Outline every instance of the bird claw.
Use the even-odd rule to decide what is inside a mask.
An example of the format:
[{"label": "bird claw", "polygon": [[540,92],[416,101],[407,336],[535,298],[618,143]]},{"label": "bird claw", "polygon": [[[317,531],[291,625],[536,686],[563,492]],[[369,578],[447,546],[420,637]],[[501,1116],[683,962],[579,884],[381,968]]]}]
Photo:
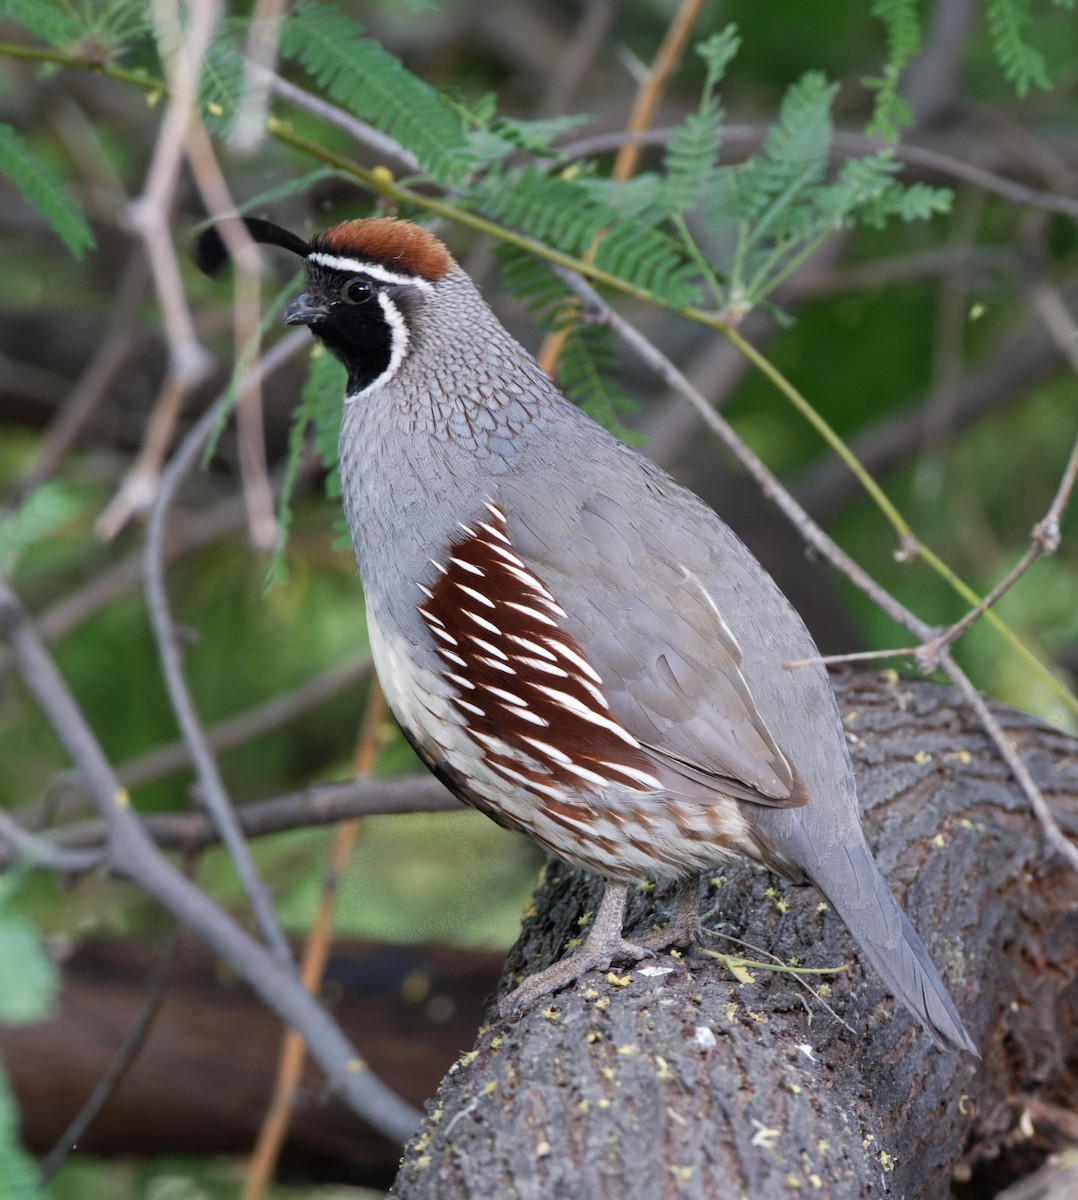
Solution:
[{"label": "bird claw", "polygon": [[497,1003],[495,1010],[497,1016],[502,1019],[519,1015],[542,999],[575,982],[584,975],[593,970],[607,971],[617,961],[638,962],[644,958],[655,958],[655,951],[649,946],[619,938],[592,945],[590,940],[574,953],[529,976],[516,988]]}]

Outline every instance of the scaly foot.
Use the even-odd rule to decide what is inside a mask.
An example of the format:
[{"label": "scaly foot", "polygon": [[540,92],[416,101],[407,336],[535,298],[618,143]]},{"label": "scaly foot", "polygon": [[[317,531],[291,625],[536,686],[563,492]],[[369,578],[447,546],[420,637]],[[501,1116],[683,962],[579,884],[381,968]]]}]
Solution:
[{"label": "scaly foot", "polygon": [[655,955],[648,946],[623,939],[621,933],[628,892],[627,884],[608,883],[587,939],[577,950],[543,970],[529,976],[497,1004],[496,1010],[499,1018],[517,1014],[537,1001],[570,984],[592,969],[607,970],[616,961],[635,961]]}]

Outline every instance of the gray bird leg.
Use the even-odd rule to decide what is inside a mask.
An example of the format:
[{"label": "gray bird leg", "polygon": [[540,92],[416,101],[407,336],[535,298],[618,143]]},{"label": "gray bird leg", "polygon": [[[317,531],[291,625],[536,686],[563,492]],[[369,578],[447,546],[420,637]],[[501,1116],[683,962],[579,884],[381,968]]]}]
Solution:
[{"label": "gray bird leg", "polygon": [[653,957],[653,951],[644,945],[629,941],[621,936],[628,894],[628,885],[610,882],[606,885],[600,905],[587,938],[581,947],[545,969],[529,976],[496,1006],[498,1015],[504,1017],[517,1013],[544,997],[566,986],[591,970],[607,970],[614,961],[627,959],[634,962],[646,957]]},{"label": "gray bird leg", "polygon": [[700,889],[700,878],[694,875],[678,881],[675,907],[666,926],[654,928],[635,940],[638,945],[654,952],[670,946],[689,946],[702,940],[699,893]]}]

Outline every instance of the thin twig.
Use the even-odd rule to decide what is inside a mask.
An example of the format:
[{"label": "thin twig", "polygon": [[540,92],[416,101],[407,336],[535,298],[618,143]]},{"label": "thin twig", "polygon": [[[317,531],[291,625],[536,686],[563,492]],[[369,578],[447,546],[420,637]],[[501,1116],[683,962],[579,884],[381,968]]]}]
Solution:
[{"label": "thin twig", "polygon": [[71,388],[52,422],[35,460],[15,486],[13,499],[17,503],[31,490],[53,476],[127,362],[137,342],[136,318],[143,301],[148,275],[142,253],[133,253],[121,273],[114,303],[100,341],[80,377]]},{"label": "thin twig", "polygon": [[306,992],[294,971],[281,965],[267,950],[197,888],[158,851],[146,833],[78,705],[15,593],[0,579],[0,636],[9,642],[17,669],[67,753],[86,779],[108,831],[111,863],[202,937],[259,996],[266,1005],[294,1027],[301,1029],[313,1057],[326,1074],[331,1090],[339,1092],[353,1111],[389,1138],[402,1143],[415,1130],[421,1115],[366,1070],[331,1015]]},{"label": "thin twig", "polygon": [[[245,837],[253,838],[334,824],[353,818],[426,812],[464,812],[462,804],[434,777],[426,773],[394,779],[372,779],[312,785],[298,791],[238,806],[236,813]],[[49,867],[48,856],[65,855],[55,858],[56,869],[77,875],[106,863],[104,852],[107,845],[108,827],[100,820],[88,820],[62,826],[48,836],[27,834],[19,825],[20,836],[33,837]],[[145,831],[161,849],[193,853],[218,843],[220,838],[210,818],[200,812],[149,815],[142,822]],[[18,852],[0,847],[0,868],[7,868],[18,858]],[[94,856],[86,859],[65,857],[69,851],[90,851]]]},{"label": "thin twig", "polygon": [[268,890],[264,887],[240,829],[185,680],[179,649],[175,639],[164,575],[163,549],[166,518],[178,485],[194,466],[203,447],[223,412],[225,397],[221,397],[201,418],[184,439],[162,476],[148,526],[144,561],[146,597],[154,635],[169,697],[184,740],[190,751],[203,802],[218,827],[263,936],[282,965],[291,963],[290,949],[279,924]]},{"label": "thin twig", "polygon": [[[287,726],[337,697],[355,690],[371,675],[373,665],[369,656],[343,665],[336,664],[288,693],[274,696],[264,702],[226,718],[206,730],[207,744],[216,753],[236,748]],[[164,778],[188,767],[191,761],[188,745],[181,740],[155,749],[117,767],[117,774],[126,787],[135,788]]]},{"label": "thin twig", "polygon": [[77,875],[95,870],[107,860],[105,848],[85,850],[62,849],[49,839],[32,833],[25,829],[4,809],[0,807],[0,838],[7,842],[12,852],[3,864],[5,868],[22,857],[34,865],[64,875],[68,874]]},{"label": "thin twig", "polygon": [[145,1044],[166,993],[169,976],[179,938],[175,925],[168,933],[149,984],[149,988],[138,1017],[126,1040],[89,1097],[39,1164],[39,1171],[43,1182],[47,1183],[59,1169],[119,1086]]},{"label": "thin twig", "polygon": [[241,155],[251,156],[260,146],[265,136],[265,124],[268,111],[269,83],[267,78],[273,75],[277,63],[279,39],[285,8],[285,0],[258,0],[250,21],[246,50],[247,66],[243,95],[231,130],[230,141],[234,150]]},{"label": "thin twig", "polygon": [[[302,1036],[294,1030],[287,1030],[283,1044],[272,1098],[249,1163],[241,1200],[262,1200],[272,1178],[294,1111],[306,1050]],[[352,819],[340,824],[336,830],[317,911],[306,940],[301,969],[302,984],[313,994],[317,994],[323,981],[330,945],[333,917],[339,882],[351,856],[360,828],[360,820]],[[380,686],[375,680],[368,695],[355,756],[356,779],[366,779],[373,770],[386,730],[386,707]]]},{"label": "thin twig", "polygon": [[140,452],[113,499],[99,517],[95,527],[98,536],[111,540],[135,514],[143,512],[152,502],[167,449],[184,399],[212,370],[212,357],[198,338],[187,301],[169,222],[174,196],[191,123],[197,119],[197,89],[199,73],[218,19],[218,5],[207,2],[192,5],[192,18],[183,28],[176,7],[162,0],[152,5],[169,81],[170,97],[142,194],[129,208],[129,220],[143,241],[152,273],[168,347],[168,369]]}]

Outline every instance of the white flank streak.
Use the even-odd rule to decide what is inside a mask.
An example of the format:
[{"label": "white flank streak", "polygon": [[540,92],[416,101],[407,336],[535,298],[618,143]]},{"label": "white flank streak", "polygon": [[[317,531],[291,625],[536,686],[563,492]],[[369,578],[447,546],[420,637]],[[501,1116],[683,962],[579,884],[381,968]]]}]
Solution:
[{"label": "white flank streak", "polygon": [[642,784],[649,790],[659,790],[662,785],[658,778],[646,772],[621,764],[604,760],[601,764],[606,767]]},{"label": "white flank streak", "polygon": [[557,639],[549,638],[547,643],[553,647],[564,657],[569,659],[589,678],[597,685],[602,685],[602,678],[585,658],[569,645]]},{"label": "white flank streak", "polygon": [[423,584],[416,581],[416,585],[424,594],[429,599],[433,599],[433,592]]},{"label": "white flank streak", "polygon": [[527,656],[515,655],[516,660],[521,664],[557,677],[566,679],[570,678],[570,673],[557,666],[539,659]]},{"label": "white flank streak", "polygon": [[[507,545],[511,544],[505,533],[486,522],[480,522],[479,527],[495,538]],[[501,547],[491,545],[491,548],[502,554],[506,553]]]},{"label": "white flank streak", "polygon": [[[546,596],[541,596],[542,602],[546,604],[555,615],[564,618],[568,615],[553,598],[547,599]],[[543,585],[537,585],[541,588]],[[545,588],[541,589],[545,592]]]},{"label": "white flank streak", "polygon": [[513,714],[533,724],[544,728],[549,727],[549,722],[536,714],[525,708],[513,708]]},{"label": "white flank streak", "polygon": [[428,557],[428,560],[442,575],[446,575],[448,573],[445,567],[433,559]]},{"label": "white flank streak", "polygon": [[444,623],[435,615],[431,613],[425,608],[417,605],[415,610],[430,624],[435,625],[444,629]]},{"label": "white flank streak", "polygon": [[555,655],[550,651],[535,641],[510,633],[507,637],[522,647],[537,655],[548,660],[553,663],[557,661]]},{"label": "white flank streak", "polygon": [[540,581],[532,574],[526,570],[522,562],[519,567],[506,562],[505,569],[531,589],[544,603],[553,604],[554,598]]},{"label": "white flank streak", "polygon": [[481,649],[503,662],[508,662],[508,656],[495,646],[484,639],[474,635],[471,640]]},{"label": "white flank streak", "polygon": [[549,743],[522,734],[521,740],[529,744],[556,763],[566,765],[573,761],[562,751]]},{"label": "white flank streak", "polygon": [[483,684],[484,689],[505,702],[515,707],[523,708],[527,708],[527,703],[522,697],[493,685]]},{"label": "white flank streak", "polygon": [[460,687],[466,690],[474,690],[476,685],[466,678],[451,672],[447,672],[445,677]]},{"label": "white flank streak", "polygon": [[457,639],[450,634],[442,627],[438,627],[442,624],[439,620],[437,624],[430,629],[432,633],[446,643],[452,646],[456,646],[459,644]]},{"label": "white flank streak", "polygon": [[458,521],[457,523],[458,527],[462,530],[471,538],[477,537],[476,531],[463,523]]},{"label": "white flank streak", "polygon": [[542,623],[557,629],[557,623],[546,615],[532,607],[511,601],[505,601],[506,605],[534,618]]},{"label": "white flank streak", "polygon": [[[504,562],[523,570],[525,569],[525,564],[511,549],[492,543],[487,543],[493,551],[499,555]],[[509,544],[507,538],[506,540],[507,547]]]},{"label": "white flank streak", "polygon": [[591,710],[570,694],[536,683],[535,687],[574,714],[600,727],[607,729],[633,747],[638,749],[639,743],[618,724],[604,716]]},{"label": "white flank streak", "polygon": [[[529,790],[545,794],[555,799],[563,799],[563,794],[558,788],[550,786],[529,778],[500,762],[490,761],[490,766],[507,777],[519,783]],[[583,824],[580,828],[586,828]]]},{"label": "white flank streak", "polygon": [[468,664],[463,658],[451,651],[443,648],[439,648],[439,652],[442,657],[450,661],[464,669],[467,669]]},{"label": "white flank streak", "polygon": [[571,761],[565,765],[566,769],[584,779],[601,787],[608,788],[614,786],[613,781],[575,763]]},{"label": "white flank streak", "polygon": [[356,258],[329,254],[321,251],[311,252],[307,257],[308,262],[334,270],[363,274],[386,283],[395,284],[404,284],[428,293],[433,286],[429,281],[404,272],[397,273],[385,268],[381,265]]},{"label": "white flank streak", "polygon": [[496,659],[485,656],[476,656],[478,661],[507,674],[515,676],[517,673],[512,667],[503,662]]},{"label": "white flank streak", "polygon": [[456,586],[466,594],[470,596],[490,608],[495,608],[494,602],[478,591],[458,581]]},{"label": "white flank streak", "polygon": [[466,710],[482,718],[486,717],[484,710],[459,697],[454,697],[453,701],[457,706]]},{"label": "white flank streak", "polygon": [[500,636],[501,632],[497,626],[474,613],[470,610],[462,609],[463,614],[468,617],[481,627],[490,632]]},{"label": "white flank streak", "polygon": [[507,518],[504,512],[492,502],[488,499],[486,502],[486,506],[489,512],[499,521],[505,525],[507,522]]},{"label": "white flank streak", "polygon": [[454,556],[451,556],[449,560],[452,563],[467,571],[480,577],[484,576],[485,572],[479,567]]}]

